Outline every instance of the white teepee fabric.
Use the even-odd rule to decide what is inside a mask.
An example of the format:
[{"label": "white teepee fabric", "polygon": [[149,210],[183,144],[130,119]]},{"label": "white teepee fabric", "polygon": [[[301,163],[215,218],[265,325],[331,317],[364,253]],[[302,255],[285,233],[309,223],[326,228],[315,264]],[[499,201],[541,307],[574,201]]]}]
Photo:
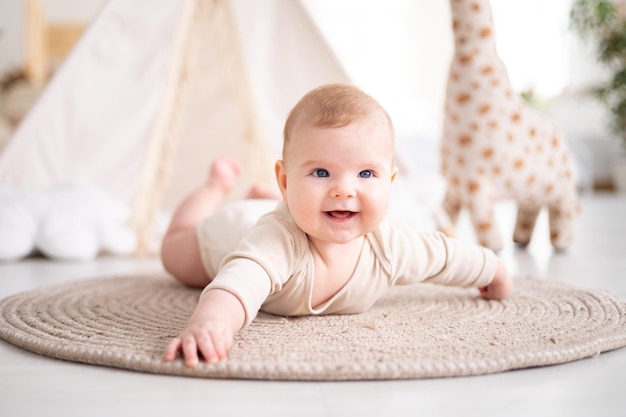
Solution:
[{"label": "white teepee fabric", "polygon": [[329,82],[349,82],[348,77],[300,2],[296,0],[265,0],[261,2],[241,0],[111,0],[103,8],[18,129],[0,157],[0,185],[29,190],[45,189],[60,183],[79,180],[95,183],[117,200],[132,208],[134,225],[142,242],[148,239],[158,211],[170,209],[205,178],[211,160],[218,155],[227,155],[241,162],[244,167],[241,184],[234,196],[252,179],[272,181],[272,163],[280,148],[282,124],[290,108],[305,92],[318,85]]}]

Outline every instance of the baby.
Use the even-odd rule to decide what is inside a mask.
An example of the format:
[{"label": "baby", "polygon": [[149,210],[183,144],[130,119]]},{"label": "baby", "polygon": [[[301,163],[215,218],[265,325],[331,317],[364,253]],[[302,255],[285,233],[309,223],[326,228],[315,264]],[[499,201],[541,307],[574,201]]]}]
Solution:
[{"label": "baby", "polygon": [[[240,167],[227,159],[215,160],[207,182],[187,198],[176,211],[162,244],[162,260],[165,268],[182,283],[205,288],[185,329],[165,348],[165,361],[173,361],[181,351],[187,366],[194,367],[201,357],[212,364],[226,359],[235,334],[254,319],[259,310],[278,315],[341,314],[358,313],[370,308],[390,286],[429,282],[438,284],[480,288],[480,295],[487,299],[503,299],[510,294],[512,282],[503,262],[490,250],[449,238],[440,233],[419,234],[407,227],[388,224],[384,219],[388,209],[392,184],[397,174],[394,162],[394,133],[390,117],[377,101],[352,85],[332,84],[314,89],[303,97],[292,110],[285,124],[282,159],[275,163],[275,173],[282,200],[246,200],[219,208],[231,189]],[[272,197],[271,191],[256,187],[250,191],[250,198]]]}]

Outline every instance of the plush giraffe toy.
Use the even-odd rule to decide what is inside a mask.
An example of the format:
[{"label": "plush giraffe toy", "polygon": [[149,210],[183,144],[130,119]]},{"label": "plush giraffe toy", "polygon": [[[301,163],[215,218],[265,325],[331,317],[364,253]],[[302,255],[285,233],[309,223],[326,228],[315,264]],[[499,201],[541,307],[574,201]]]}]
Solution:
[{"label": "plush giraffe toy", "polygon": [[442,143],[442,172],[448,183],[448,190],[443,204],[452,221],[456,221],[461,208],[467,207],[479,244],[498,251],[504,246],[494,219],[494,206],[497,199],[512,198],[517,202],[518,210],[513,239],[517,243],[525,246],[530,242],[536,219],[542,208],[548,206],[551,244],[560,251],[572,244],[574,223],[580,209],[572,162],[560,131],[538,113],[529,108],[511,88],[506,69],[496,52],[492,15],[489,0],[450,0],[455,49],[447,85]]}]

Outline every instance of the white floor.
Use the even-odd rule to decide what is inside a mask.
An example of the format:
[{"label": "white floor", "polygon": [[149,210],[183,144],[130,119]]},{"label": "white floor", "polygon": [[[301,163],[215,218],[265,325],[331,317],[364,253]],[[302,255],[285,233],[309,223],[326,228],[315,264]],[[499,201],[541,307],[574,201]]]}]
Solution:
[{"label": "white floor", "polygon": [[[508,416],[626,416],[626,349],[605,353],[598,357],[556,366],[522,370],[476,377],[403,381],[320,383],[212,380],[154,375],[60,361],[29,353],[0,341],[0,416],[196,416],[386,416]],[[583,286],[609,289],[626,299],[626,195],[587,195],[583,202],[583,214],[574,246],[565,254],[553,254],[548,242],[545,215],[540,218],[534,241],[527,250],[516,249],[511,243],[501,254],[516,275],[534,274]],[[68,281],[106,275],[138,273],[160,270],[156,260],[138,260],[102,258],[95,262],[84,264],[65,264],[36,259],[9,265],[0,265],[0,298],[21,291]],[[498,210],[502,229],[508,234],[512,226],[512,205],[502,204]],[[463,238],[472,238],[465,218],[459,232]]]}]

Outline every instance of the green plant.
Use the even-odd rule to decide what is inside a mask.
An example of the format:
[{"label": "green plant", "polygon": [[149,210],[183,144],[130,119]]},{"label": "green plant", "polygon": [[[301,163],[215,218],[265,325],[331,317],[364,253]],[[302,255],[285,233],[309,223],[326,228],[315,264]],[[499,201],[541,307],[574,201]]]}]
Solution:
[{"label": "green plant", "polygon": [[609,128],[622,138],[623,144],[626,148],[626,2],[622,0],[575,0],[570,11],[570,27],[584,40],[590,40],[594,42],[596,47],[596,60],[607,68],[609,76],[607,81],[597,84],[590,89],[591,94],[603,104],[609,112],[610,118]]}]

